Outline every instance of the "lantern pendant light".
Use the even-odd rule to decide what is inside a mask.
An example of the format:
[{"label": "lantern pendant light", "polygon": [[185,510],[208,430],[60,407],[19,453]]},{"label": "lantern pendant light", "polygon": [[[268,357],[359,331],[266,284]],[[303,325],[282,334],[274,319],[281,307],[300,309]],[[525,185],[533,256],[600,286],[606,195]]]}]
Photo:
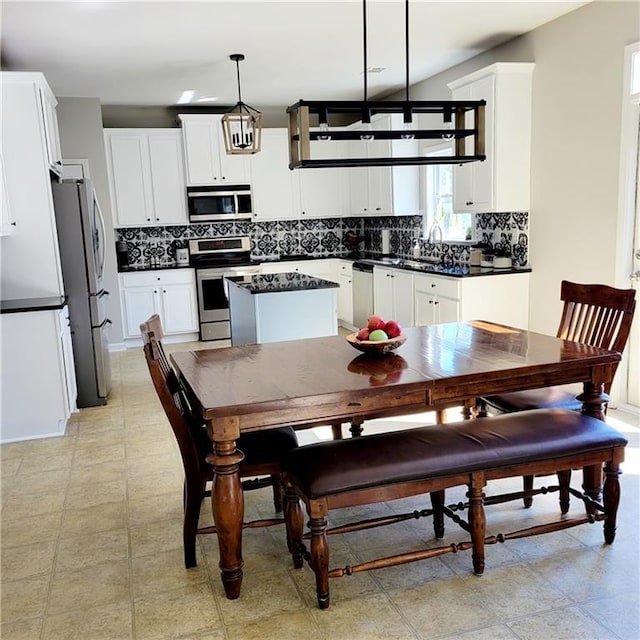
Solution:
[{"label": "lantern pendant light", "polygon": [[222,116],[222,123],[226,153],[231,155],[242,154],[254,154],[260,151],[262,127],[262,114],[242,101],[240,81],[239,64],[244,58],[244,54],[232,54],[228,57],[236,63],[238,91],[238,101],[234,107]]}]

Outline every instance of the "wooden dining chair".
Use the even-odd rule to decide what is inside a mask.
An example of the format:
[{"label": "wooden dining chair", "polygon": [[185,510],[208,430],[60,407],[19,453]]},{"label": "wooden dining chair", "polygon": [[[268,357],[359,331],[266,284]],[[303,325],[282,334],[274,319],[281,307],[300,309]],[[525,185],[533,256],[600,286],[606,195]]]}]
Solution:
[{"label": "wooden dining chair", "polygon": [[[626,345],[630,332],[636,304],[634,289],[617,289],[609,286],[597,284],[578,284],[567,281],[561,281],[561,299],[564,304],[557,335],[559,338],[612,350],[622,353]],[[487,417],[487,405],[502,414],[535,409],[566,409],[578,411],[582,410],[582,402],[576,398],[576,389],[571,386],[552,386],[544,388],[506,393],[478,399],[477,406],[479,417]],[[533,487],[534,476],[524,476],[524,491],[530,491]],[[531,507],[532,498],[524,498],[524,507]],[[609,394],[611,383],[605,386],[604,392]]]},{"label": "wooden dining chair", "polygon": [[[196,566],[196,534],[217,533],[214,526],[198,527],[202,499],[211,494],[206,485],[214,479],[214,471],[208,459],[212,452],[212,443],[202,422],[194,413],[187,392],[167,359],[161,340],[163,333],[159,315],[154,315],[139,326],[144,343],[144,352],[154,386],[179,446],[185,472],[183,539],[185,566],[189,568]],[[274,507],[277,512],[282,511],[281,459],[298,445],[295,432],[291,427],[241,435],[237,442],[238,448],[246,455],[240,466],[240,477],[268,476],[274,495]],[[250,521],[244,527],[255,528],[284,523],[283,517]],[[258,488],[265,485],[252,479],[243,483],[243,489]]]},{"label": "wooden dining chair", "polygon": [[[635,309],[635,289],[622,290],[599,284],[578,284],[562,280],[561,287],[561,299],[564,304],[557,336],[563,339],[612,350],[622,353],[628,340]],[[486,412],[486,404],[503,413],[543,408],[561,408],[581,411],[582,406],[571,387],[561,386],[553,386],[540,389],[507,393],[483,398],[479,402],[480,415]],[[610,384],[605,387],[605,394],[610,392]]]}]

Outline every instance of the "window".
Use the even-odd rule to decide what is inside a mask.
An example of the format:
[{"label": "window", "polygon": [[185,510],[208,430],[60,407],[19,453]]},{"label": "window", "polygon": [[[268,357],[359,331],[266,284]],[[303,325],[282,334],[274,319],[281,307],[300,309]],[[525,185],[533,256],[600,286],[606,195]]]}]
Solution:
[{"label": "window", "polygon": [[[441,228],[443,240],[460,241],[471,238],[472,214],[454,214],[452,209],[453,197],[453,164],[435,164],[433,165],[424,165],[422,178],[423,188],[423,237],[429,237],[430,233],[436,224]],[[452,155],[451,142],[435,146],[425,147],[422,152],[428,156],[447,156]]]}]

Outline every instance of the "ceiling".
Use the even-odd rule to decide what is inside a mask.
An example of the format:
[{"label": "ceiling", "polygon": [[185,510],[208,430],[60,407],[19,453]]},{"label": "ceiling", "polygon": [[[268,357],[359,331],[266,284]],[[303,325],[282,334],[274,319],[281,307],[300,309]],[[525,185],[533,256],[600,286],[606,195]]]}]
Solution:
[{"label": "ceiling", "polygon": [[[203,106],[231,105],[237,101],[236,69],[228,54],[241,52],[247,57],[240,65],[243,100],[258,109],[291,104],[299,100],[360,100],[363,96],[363,4],[361,0],[268,2],[242,0],[226,1],[81,1],[16,2],[2,1],[1,50],[3,69],[43,72],[57,97],[98,97],[104,105],[170,106],[177,103],[184,91],[194,91],[193,103]],[[579,7],[588,2],[479,2],[410,0],[410,84],[418,82]],[[384,69],[368,75],[368,98],[382,97],[405,87],[405,0],[367,1],[368,66]],[[195,102],[213,96],[217,101]]]}]

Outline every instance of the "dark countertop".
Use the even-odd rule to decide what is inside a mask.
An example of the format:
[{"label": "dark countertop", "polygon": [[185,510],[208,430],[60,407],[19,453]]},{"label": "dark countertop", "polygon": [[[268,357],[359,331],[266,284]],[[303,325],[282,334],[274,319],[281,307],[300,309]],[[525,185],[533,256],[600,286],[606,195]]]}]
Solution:
[{"label": "dark countertop", "polygon": [[248,278],[227,278],[232,282],[252,294],[301,291],[334,288],[338,288],[339,284],[337,283],[295,272],[287,272],[283,273],[255,275]]},{"label": "dark countertop", "polygon": [[466,265],[445,265],[408,259],[390,258],[385,258],[381,259],[361,259],[356,261],[378,266],[405,270],[414,272],[437,275],[462,278],[462,277],[483,276],[512,274],[521,273],[529,273],[533,270],[529,267],[518,267],[504,268],[500,269]]},{"label": "dark countertop", "polygon": [[17,313],[54,310],[63,308],[67,304],[67,300],[66,296],[52,296],[54,297],[31,298],[24,299],[4,300],[0,301],[0,314],[11,313]]},{"label": "dark countertop", "polygon": [[[298,255],[282,255],[278,258],[272,259],[253,259],[251,265],[270,264],[281,262],[318,260],[325,259],[339,259],[365,263],[375,266],[389,267],[413,272],[446,276],[459,278],[511,274],[528,273],[532,271],[531,267],[514,267],[506,269],[498,269],[466,265],[443,265],[425,261],[400,258],[375,256],[361,253],[357,256],[350,255],[326,255],[320,256]],[[190,268],[186,266],[168,265],[166,266],[132,266],[119,269],[120,273]]]}]

